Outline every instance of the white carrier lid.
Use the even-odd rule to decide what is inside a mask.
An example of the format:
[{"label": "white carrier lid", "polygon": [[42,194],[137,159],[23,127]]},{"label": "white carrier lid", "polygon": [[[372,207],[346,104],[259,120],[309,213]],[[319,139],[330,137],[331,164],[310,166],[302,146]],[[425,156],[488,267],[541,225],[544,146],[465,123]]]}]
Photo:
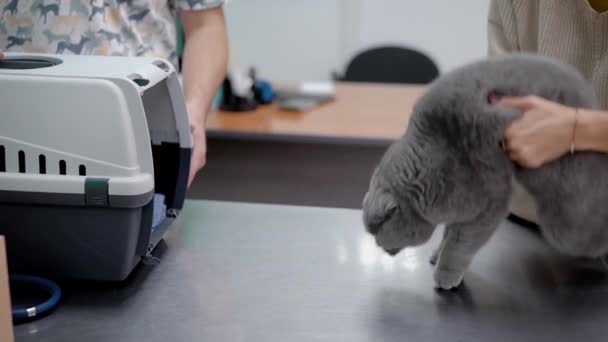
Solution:
[{"label": "white carrier lid", "polygon": [[[151,199],[154,191],[154,173],[151,144],[173,143],[187,149],[192,147],[186,110],[177,74],[171,63],[163,59],[143,57],[35,54],[27,53],[5,53],[5,59],[0,65],[0,99],[7,110],[0,117],[7,124],[0,128],[0,157],[6,158],[4,168],[0,159],[0,203],[20,199],[30,202],[40,199],[45,202],[53,196],[71,196],[77,202],[95,201],[100,187],[108,192],[101,199],[117,206],[134,206]],[[64,130],[59,130],[47,120],[37,120],[36,114],[45,106],[58,112],[57,119],[67,124]],[[99,112],[100,108],[109,112],[107,120],[99,121],[98,116],[85,117],[90,112]],[[46,173],[42,175],[38,167],[38,156],[48,157]],[[98,102],[86,91],[93,87],[102,97]],[[66,161],[68,172],[61,173],[57,160]],[[25,173],[20,170],[22,151],[28,169]],[[32,96],[30,88],[44,92],[40,97]],[[86,176],[79,174],[78,167],[86,166]],[[101,149],[95,140],[107,140]],[[58,97],[45,96],[52,93]]]}]

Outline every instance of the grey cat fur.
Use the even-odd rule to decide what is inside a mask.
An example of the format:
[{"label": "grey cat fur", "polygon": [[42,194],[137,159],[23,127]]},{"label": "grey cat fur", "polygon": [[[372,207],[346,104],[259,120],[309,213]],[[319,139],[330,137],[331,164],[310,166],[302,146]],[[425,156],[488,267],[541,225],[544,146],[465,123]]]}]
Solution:
[{"label": "grey cat fur", "polygon": [[573,67],[547,57],[518,53],[481,60],[465,65],[438,78],[415,105],[405,134],[390,146],[373,172],[368,190],[363,201],[363,218],[367,231],[375,236],[377,245],[393,256],[407,246],[417,246],[428,242],[438,224],[446,224],[443,239],[430,260],[435,266],[434,277],[436,288],[449,289],[459,286],[474,256],[487,242],[509,212],[509,206],[515,179],[529,192],[536,202],[542,234],[551,246],[569,256],[596,258],[608,254],[608,166],[608,156],[601,153],[585,152],[570,154],[539,168],[527,169],[514,164],[500,145],[505,129],[522,113],[488,103],[488,96],[495,92],[510,96],[534,95],[575,107],[598,109],[598,102],[590,85]]}]

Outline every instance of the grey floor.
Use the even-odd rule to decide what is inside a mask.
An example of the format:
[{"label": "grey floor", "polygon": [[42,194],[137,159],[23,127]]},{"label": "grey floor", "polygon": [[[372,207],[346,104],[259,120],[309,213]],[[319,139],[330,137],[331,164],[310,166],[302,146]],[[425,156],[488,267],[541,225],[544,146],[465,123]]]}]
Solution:
[{"label": "grey floor", "polygon": [[436,233],[431,244],[418,248],[405,250],[395,258],[390,258],[377,249],[362,227],[360,213],[356,210],[197,201],[189,201],[179,222],[156,251],[160,264],[142,266],[123,284],[63,284],[65,295],[59,308],[46,318],[16,327],[17,341],[149,341],[375,341],[510,341],[605,341],[608,335],[608,280],[597,263],[571,260],[555,255],[534,232],[506,223],[475,259],[461,290],[448,292],[435,292],[432,282],[432,268],[427,261],[440,232]]}]

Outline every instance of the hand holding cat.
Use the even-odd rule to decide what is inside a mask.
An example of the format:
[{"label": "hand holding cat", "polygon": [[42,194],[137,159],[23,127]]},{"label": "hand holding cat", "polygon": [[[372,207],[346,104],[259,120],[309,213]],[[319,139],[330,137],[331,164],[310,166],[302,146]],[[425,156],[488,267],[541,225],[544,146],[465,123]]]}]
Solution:
[{"label": "hand holding cat", "polygon": [[512,160],[524,167],[537,168],[562,156],[569,151],[575,137],[577,110],[536,96],[518,97],[504,97],[496,104],[522,111],[523,115],[511,124],[505,132],[505,138],[506,148]]}]

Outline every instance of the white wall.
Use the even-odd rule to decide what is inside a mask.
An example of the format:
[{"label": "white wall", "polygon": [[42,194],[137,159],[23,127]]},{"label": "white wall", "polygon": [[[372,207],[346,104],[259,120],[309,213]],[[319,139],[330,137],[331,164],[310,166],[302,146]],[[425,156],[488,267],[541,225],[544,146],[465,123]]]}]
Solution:
[{"label": "white wall", "polygon": [[427,53],[438,63],[442,71],[451,69],[472,59],[485,56],[487,44],[486,29],[489,0],[383,0],[379,1],[371,0],[364,0],[361,12],[361,18],[360,47],[383,43],[400,43],[409,45]]},{"label": "white wall", "polygon": [[231,62],[242,68],[248,68],[251,64],[258,68],[259,76],[273,80],[297,80],[306,79],[310,80],[327,78],[331,69],[340,64],[339,53],[339,19],[338,0],[308,0],[304,1],[288,0],[231,0],[225,7],[228,28]]},{"label": "white wall", "polygon": [[341,71],[353,54],[362,49],[379,44],[402,44],[416,48],[430,55],[438,64],[439,68],[443,72],[474,59],[486,56],[486,24],[489,0],[309,0],[305,1],[289,0],[231,0],[226,7],[232,62],[240,67],[257,66],[261,77],[273,80],[300,80],[329,79],[332,70]]}]

